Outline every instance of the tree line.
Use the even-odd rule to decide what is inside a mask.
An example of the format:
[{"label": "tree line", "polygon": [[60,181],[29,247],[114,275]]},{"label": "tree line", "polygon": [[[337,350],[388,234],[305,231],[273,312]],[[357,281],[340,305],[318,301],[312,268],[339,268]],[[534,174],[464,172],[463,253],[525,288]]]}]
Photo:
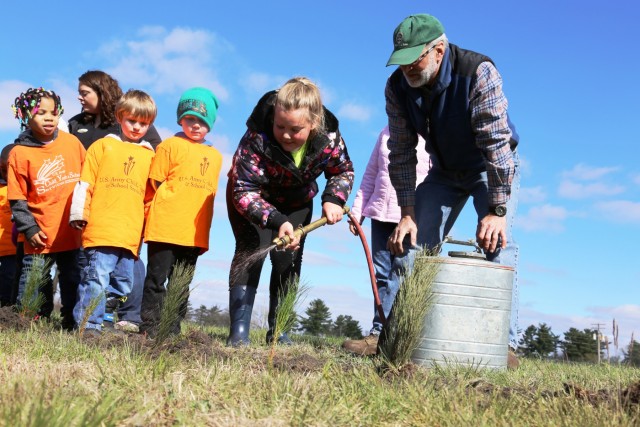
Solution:
[{"label": "tree line", "polygon": [[[524,357],[533,358],[565,360],[575,362],[587,362],[594,363],[600,360],[611,359],[606,353],[609,343],[598,330],[586,328],[582,330],[571,328],[563,334],[563,338],[553,333],[550,326],[545,323],[539,323],[538,326],[530,325],[525,329],[519,342],[518,353]],[[618,359],[618,356],[614,356],[613,361],[619,361],[634,366],[640,366],[640,344],[632,336],[630,343],[622,348],[622,359]],[[597,340],[601,340],[599,346]],[[600,354],[597,353],[600,348]]]},{"label": "tree line", "polygon": [[[305,312],[305,316],[295,315],[296,319],[292,332],[317,336],[329,336],[344,337],[352,339],[358,339],[362,338],[362,330],[358,321],[354,319],[349,315],[338,315],[335,320],[332,320],[332,315],[327,305],[320,299],[312,300]],[[194,309],[189,303],[187,314],[187,319],[192,322],[204,326],[210,326],[229,327],[229,315],[227,309],[224,310],[215,305],[209,308],[204,305]]]}]

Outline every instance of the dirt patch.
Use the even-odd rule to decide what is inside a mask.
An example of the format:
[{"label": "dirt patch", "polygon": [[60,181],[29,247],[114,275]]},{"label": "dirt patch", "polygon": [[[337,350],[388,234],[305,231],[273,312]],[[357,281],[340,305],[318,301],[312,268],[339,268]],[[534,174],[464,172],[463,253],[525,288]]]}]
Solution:
[{"label": "dirt patch", "polygon": [[2,307],[0,310],[0,330],[5,329],[10,329],[20,331],[29,329],[32,321],[32,319],[26,317],[17,312],[14,307]]},{"label": "dirt patch", "polygon": [[308,373],[317,372],[322,370],[327,360],[325,360],[306,354],[291,356],[276,354],[273,360],[273,366],[282,371],[286,371]]},{"label": "dirt patch", "polygon": [[608,390],[610,389],[590,390],[575,384],[565,383],[562,390],[540,390],[531,388],[499,387],[487,382],[483,380],[474,380],[466,386],[469,392],[475,392],[487,396],[492,396],[499,395],[500,397],[507,398],[517,395],[532,399],[539,397],[546,398],[561,398],[572,397],[577,400],[585,402],[595,406],[605,406],[614,408],[619,405],[629,410],[637,410],[640,403],[640,381],[636,382],[621,390],[620,389]]},{"label": "dirt patch", "polygon": [[187,334],[174,337],[170,337],[163,342],[158,344],[152,343],[153,349],[152,353],[159,352],[178,353],[188,358],[191,357],[211,356],[212,354],[211,347],[213,342],[207,334],[201,331],[195,330],[190,330]]}]

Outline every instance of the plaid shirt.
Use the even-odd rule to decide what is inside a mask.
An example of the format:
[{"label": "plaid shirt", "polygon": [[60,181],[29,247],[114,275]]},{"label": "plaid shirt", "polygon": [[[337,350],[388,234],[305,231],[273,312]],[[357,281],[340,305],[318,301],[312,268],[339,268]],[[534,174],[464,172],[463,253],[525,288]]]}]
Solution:
[{"label": "plaid shirt", "polygon": [[[489,62],[483,62],[478,67],[475,77],[475,84],[470,91],[471,126],[475,135],[476,146],[480,149],[485,160],[488,179],[488,198],[490,207],[506,203],[510,196],[511,184],[515,171],[515,166],[510,141],[513,135],[508,123],[507,112],[508,102],[502,91],[502,78],[493,64]],[[391,180],[396,190],[400,206],[415,206],[416,166],[417,161],[415,148],[418,141],[416,133],[408,122],[404,107],[399,103],[388,80],[385,91],[386,103],[390,134],[389,147],[391,149],[389,169]]]}]

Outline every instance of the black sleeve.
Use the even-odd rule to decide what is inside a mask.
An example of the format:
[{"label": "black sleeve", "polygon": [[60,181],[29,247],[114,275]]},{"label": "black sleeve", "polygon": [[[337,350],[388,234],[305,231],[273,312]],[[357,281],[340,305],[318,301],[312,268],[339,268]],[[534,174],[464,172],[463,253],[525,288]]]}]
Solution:
[{"label": "black sleeve", "polygon": [[27,239],[29,239],[41,230],[34,218],[28,207],[26,200],[11,200],[10,205],[14,221],[18,232],[23,233]]},{"label": "black sleeve", "polygon": [[154,125],[151,125],[148,130],[144,138],[143,139],[148,142],[150,143],[154,150],[154,152],[157,146],[157,145],[161,143],[162,139],[156,129]]}]

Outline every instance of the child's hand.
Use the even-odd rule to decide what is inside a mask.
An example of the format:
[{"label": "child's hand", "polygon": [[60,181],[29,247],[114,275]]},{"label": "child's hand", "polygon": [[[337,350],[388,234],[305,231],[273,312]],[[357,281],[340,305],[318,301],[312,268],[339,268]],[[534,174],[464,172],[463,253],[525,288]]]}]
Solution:
[{"label": "child's hand", "polygon": [[[358,236],[358,230],[355,224],[354,225],[351,219],[349,219],[348,222],[350,231],[356,236]],[[361,226],[364,220],[364,217],[361,216],[359,222],[359,223]]]},{"label": "child's hand", "polygon": [[33,235],[29,240],[30,245],[35,249],[42,249],[48,247],[48,246],[45,241],[46,241],[47,237],[44,233],[43,231],[39,231],[39,232]]},{"label": "child's hand", "polygon": [[342,207],[336,204],[329,202],[324,202],[322,206],[322,216],[327,218],[327,224],[331,225],[341,221],[343,216],[344,212]]},{"label": "child's hand", "polygon": [[300,245],[300,236],[296,235],[292,224],[287,221],[279,228],[278,237],[280,239],[286,236],[290,239],[290,243],[282,249],[291,250],[297,250]]},{"label": "child's hand", "polygon": [[78,230],[83,230],[85,226],[86,228],[87,222],[83,220],[74,220],[69,223],[71,227]]}]

